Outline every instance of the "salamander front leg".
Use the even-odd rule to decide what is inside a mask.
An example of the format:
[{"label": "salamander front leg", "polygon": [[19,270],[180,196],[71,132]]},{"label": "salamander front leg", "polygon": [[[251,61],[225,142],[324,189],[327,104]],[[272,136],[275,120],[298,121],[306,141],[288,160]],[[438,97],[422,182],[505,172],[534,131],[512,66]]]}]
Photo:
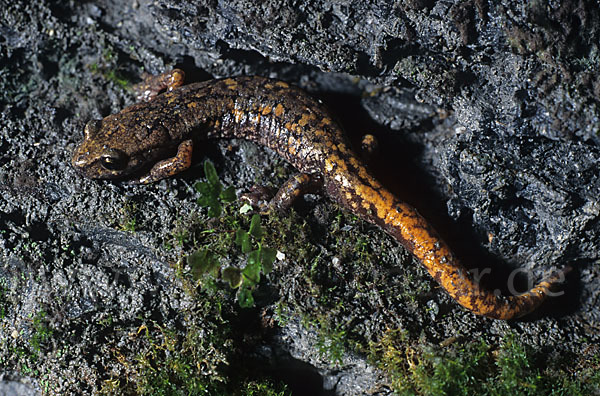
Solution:
[{"label": "salamander front leg", "polygon": [[258,201],[271,199],[268,204],[261,209],[265,211],[272,209],[283,211],[289,209],[296,199],[308,193],[317,193],[322,189],[323,185],[322,178],[318,175],[314,174],[298,173],[289,178],[273,196],[272,190],[260,187],[254,187],[252,192],[243,195],[242,198],[247,200],[253,206],[260,206]]},{"label": "salamander front leg", "polygon": [[156,97],[160,91],[164,90],[171,91],[184,83],[185,73],[179,69],[174,69],[157,75],[143,74],[144,81],[141,83],[134,86],[134,89],[137,93],[137,99],[141,101],[149,101]]},{"label": "salamander front leg", "polygon": [[177,154],[173,157],[164,160],[157,163],[150,169],[149,173],[138,179],[132,181],[131,184],[148,184],[174,175],[188,169],[191,165],[193,146],[192,140],[184,140],[178,147]]}]

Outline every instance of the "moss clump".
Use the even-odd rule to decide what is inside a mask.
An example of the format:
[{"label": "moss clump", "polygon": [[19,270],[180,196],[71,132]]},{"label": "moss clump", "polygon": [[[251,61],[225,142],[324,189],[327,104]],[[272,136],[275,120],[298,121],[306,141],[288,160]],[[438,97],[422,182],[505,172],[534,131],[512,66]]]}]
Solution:
[{"label": "moss clump", "polygon": [[94,74],[101,75],[104,79],[113,83],[124,89],[130,89],[132,85],[128,78],[125,77],[119,68],[120,60],[120,53],[116,51],[112,46],[109,46],[104,49],[102,56],[98,62],[93,62],[87,65],[88,69]]},{"label": "moss clump", "polygon": [[31,316],[28,322],[28,329],[20,332],[17,337],[13,332],[13,337],[8,338],[6,333],[3,338],[0,338],[0,367],[15,368],[21,375],[35,377],[42,379],[43,375],[45,369],[39,364],[45,356],[55,351],[60,342],[55,336],[55,332],[50,325],[46,311],[42,310]]},{"label": "moss clump", "polygon": [[287,391],[287,387],[284,385],[275,385],[268,381],[259,382],[251,381],[246,383],[245,383],[239,394],[239,395],[250,396],[285,396],[291,394]]},{"label": "moss clump", "polygon": [[535,354],[519,341],[514,334],[510,333],[504,338],[498,349],[494,349],[483,340],[464,344],[451,344],[445,347],[435,346],[410,341],[406,333],[398,330],[389,330],[379,342],[371,345],[370,356],[374,363],[389,374],[395,393],[399,395],[515,395],[583,395],[597,394],[600,390],[600,376],[597,369],[600,354],[584,363],[577,377],[565,370],[564,365],[556,367],[549,363],[536,362]]},{"label": "moss clump", "polygon": [[194,305],[183,311],[185,327],[181,328],[170,327],[154,322],[147,322],[139,326],[136,332],[127,332],[131,343],[125,346],[114,346],[109,349],[113,352],[112,366],[99,394],[108,395],[217,395],[246,395],[283,396],[289,394],[283,384],[275,384],[268,379],[260,379],[261,375],[251,368],[244,365],[239,357],[246,331],[240,323],[233,323],[225,317],[235,317],[232,309],[236,306],[215,293],[208,294],[198,289],[192,289]]},{"label": "moss clump", "polygon": [[318,326],[317,329],[317,340],[316,347],[321,357],[326,359],[331,363],[335,365],[341,365],[343,361],[343,357],[348,343],[347,334],[345,327],[339,324],[334,327],[327,322],[328,317],[322,316],[317,319]]},{"label": "moss clump", "polygon": [[43,348],[52,338],[54,331],[50,328],[47,317],[47,313],[44,311],[40,311],[32,318],[32,331],[29,343],[33,355],[37,360],[37,356],[41,353]]},{"label": "moss clump", "polygon": [[193,326],[187,329],[185,335],[179,335],[173,330],[154,325],[151,331],[147,326],[142,326],[140,330],[148,343],[148,347],[135,357],[135,369],[138,375],[136,394],[168,395],[187,394],[217,394],[224,391],[223,379],[219,374],[220,365],[227,364],[227,347],[231,345],[231,341],[220,337],[218,333],[213,333],[201,338],[202,330]]},{"label": "moss clump", "polygon": [[139,210],[136,203],[130,200],[126,200],[123,206],[120,210],[121,217],[118,228],[123,231],[135,232],[138,226],[137,221],[138,212]]},{"label": "moss clump", "polygon": [[8,293],[7,280],[4,278],[0,278],[0,320],[4,319],[5,318],[9,308]]}]

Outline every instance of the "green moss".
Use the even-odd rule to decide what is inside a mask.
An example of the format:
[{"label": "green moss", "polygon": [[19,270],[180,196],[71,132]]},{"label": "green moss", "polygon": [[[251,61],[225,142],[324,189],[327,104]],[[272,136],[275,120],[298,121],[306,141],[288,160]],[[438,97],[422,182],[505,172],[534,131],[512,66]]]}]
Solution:
[{"label": "green moss", "polygon": [[291,317],[287,304],[283,303],[281,300],[276,303],[275,307],[274,318],[276,321],[278,326],[281,327],[285,327],[290,321]]},{"label": "green moss", "polygon": [[24,239],[24,241],[22,245],[22,250],[28,257],[40,259],[44,257],[43,256],[42,248],[39,243],[30,239]]},{"label": "green moss", "polygon": [[8,298],[8,281],[4,278],[0,278],[0,320],[4,319],[5,318],[9,308],[10,304]]},{"label": "green moss", "polygon": [[118,362],[119,370],[112,370],[113,375],[105,380],[100,393],[107,395],[124,395],[128,394],[151,395],[224,395],[232,394],[232,390],[242,389],[245,376],[234,377],[229,373],[237,350],[236,337],[229,322],[223,315],[223,310],[231,310],[231,305],[223,306],[224,302],[220,296],[206,293],[188,285],[194,304],[182,312],[185,327],[181,328],[170,327],[154,322],[143,322],[134,333],[128,332],[131,345],[116,347],[112,347],[114,364]]},{"label": "green moss", "polygon": [[139,326],[135,341],[138,346],[137,354],[130,351],[115,351],[115,358],[121,365],[126,375],[108,378],[101,388],[100,394],[112,395],[117,394],[166,395],[222,394],[225,390],[223,379],[218,373],[219,365],[227,364],[227,355],[225,351],[230,343],[225,335],[220,337],[223,333],[214,331],[214,325],[203,331],[192,324],[183,335],[173,329],[167,329],[155,323]]},{"label": "green moss", "polygon": [[[320,355],[334,365],[340,365],[347,350],[365,351],[367,342],[363,331],[350,324],[372,304],[371,296],[383,293],[403,297],[406,292],[415,294],[430,290],[426,280],[405,285],[403,276],[398,284],[375,284],[380,279],[372,275],[380,272],[384,273],[385,262],[387,237],[381,239],[368,237],[365,232],[372,227],[356,217],[342,210],[326,213],[321,225],[308,224],[307,219],[292,211],[281,215],[272,214],[265,220],[265,227],[272,238],[269,242],[285,253],[285,261],[298,269],[277,274],[284,276],[274,279],[282,290],[287,290],[289,281],[294,283],[296,289],[291,298],[285,292],[279,302],[280,308],[278,318],[284,325],[290,315],[299,315],[305,327],[317,331],[316,347]],[[330,247],[335,256],[331,255],[320,246]]]},{"label": "green moss", "polygon": [[20,332],[18,337],[11,338],[5,343],[0,344],[0,349],[3,356],[0,360],[0,366],[16,368],[23,375],[39,378],[43,378],[43,370],[41,373],[39,363],[40,357],[48,354],[54,351],[55,346],[61,342],[54,335],[54,331],[50,326],[48,316],[46,312],[42,310],[30,318],[29,328],[29,332],[24,331]]},{"label": "green moss", "polygon": [[316,347],[321,357],[326,359],[331,363],[335,365],[341,365],[343,361],[343,356],[346,351],[348,342],[345,328],[340,324],[333,326],[327,321],[329,318],[323,316],[317,319],[318,326]]},{"label": "green moss", "polygon": [[40,311],[32,318],[32,332],[29,343],[34,359],[42,352],[42,347],[45,346],[48,341],[51,340],[54,333],[52,329],[49,326],[47,315],[46,311]]},{"label": "green moss", "polygon": [[[136,390],[137,394],[160,395],[193,394],[213,394],[222,391],[222,378],[218,375],[213,375],[218,371],[220,364],[226,364],[226,354],[222,351],[216,349],[217,345],[226,347],[229,343],[226,339],[219,339],[218,335],[214,334],[206,339],[201,339],[199,329],[193,327],[188,329],[184,337],[180,337],[175,331],[163,328],[155,325],[152,335],[148,327],[143,328],[144,334],[150,346],[136,357],[136,369],[140,375]],[[208,370],[202,370],[204,364]],[[214,374],[206,375],[206,372]]]},{"label": "green moss", "polygon": [[110,314],[98,321],[98,324],[102,327],[109,327],[113,325],[114,319],[112,315]]},{"label": "green moss", "polygon": [[318,250],[311,238],[311,230],[305,219],[297,214],[296,210],[290,209],[287,213],[281,214],[273,212],[263,219],[264,226],[267,231],[265,238],[265,243],[276,248],[285,254],[285,260],[299,266],[308,265],[318,254]]},{"label": "green moss", "polygon": [[121,75],[118,71],[114,70],[108,70],[103,74],[106,79],[113,82],[118,85],[123,89],[127,89],[130,85],[130,81]]},{"label": "green moss", "polygon": [[274,384],[269,381],[258,382],[254,381],[249,381],[251,382],[246,383],[239,395],[250,396],[283,396],[291,394],[287,390],[286,386],[281,384],[277,385]]},{"label": "green moss", "polygon": [[575,376],[565,370],[564,365],[555,367],[545,362],[535,364],[535,354],[519,341],[514,334],[506,335],[497,351],[484,341],[451,344],[443,347],[410,341],[406,332],[389,330],[379,342],[371,345],[371,359],[390,376],[395,393],[399,395],[531,395],[588,395],[600,391],[600,380],[593,363],[581,370],[589,375]]},{"label": "green moss", "polygon": [[136,232],[138,209],[136,203],[127,199],[124,204],[120,210],[121,217],[119,223],[119,229],[124,231]]},{"label": "green moss", "polygon": [[[232,311],[235,307],[230,297],[198,287],[187,276],[181,279],[194,303],[182,311],[184,328],[170,328],[155,322],[144,322],[135,332],[127,331],[131,345],[110,348],[114,353],[112,375],[104,381],[100,394],[109,395],[223,395],[282,396],[290,394],[284,385],[272,382],[261,373],[260,368],[253,364],[248,364],[248,359],[240,359],[240,354],[247,342],[249,331],[245,322],[232,322],[227,317],[236,319],[240,316]],[[113,366],[118,361],[118,370]]]},{"label": "green moss", "polygon": [[119,86],[123,89],[129,89],[132,83],[125,77],[121,73],[118,68],[119,58],[118,56],[112,47],[107,47],[104,51],[99,63],[95,61],[87,65],[88,69],[94,74],[99,74],[105,79]]},{"label": "green moss", "polygon": [[[369,340],[348,324],[371,303],[368,296],[375,287],[376,292],[391,296],[404,303],[420,304],[417,296],[429,290],[430,284],[425,276],[421,279],[410,279],[419,276],[418,270],[395,278],[397,285],[381,284],[381,275],[373,278],[374,267],[385,266],[388,239],[382,238],[369,238],[357,230],[366,229],[365,223],[344,211],[319,213],[323,218],[320,224],[308,224],[306,219],[293,211],[280,215],[275,213],[260,217],[264,228],[260,236],[262,241],[283,253],[286,261],[298,269],[294,271],[278,271],[277,276],[270,279],[281,290],[286,290],[293,281],[294,292],[283,293],[276,307],[275,318],[283,327],[292,315],[299,315],[306,326],[317,331],[316,347],[321,355],[334,365],[342,363],[346,350],[369,351],[372,361],[389,375],[397,395],[469,395],[476,394],[499,395],[583,395],[598,389],[598,376],[591,371],[586,377],[574,377],[564,369],[565,365],[545,365],[540,352],[534,353],[512,336],[507,336],[500,345],[491,345],[483,341],[466,343],[453,342],[443,347],[410,340],[409,334],[399,331],[388,331],[378,343],[365,346]],[[252,229],[249,214],[240,213],[238,204],[223,204],[221,216],[207,221],[200,216],[190,215],[178,232],[187,236],[178,240],[184,251],[208,249],[222,260],[226,258],[230,262],[243,261],[244,240],[238,232]],[[201,290],[204,295],[219,300],[223,307],[230,306],[232,295],[225,281],[214,276],[198,279],[185,264],[180,262],[178,272],[188,285],[185,289],[194,294]],[[229,387],[233,382],[229,376],[220,371]],[[244,392],[243,382],[236,381],[238,391]],[[334,257],[327,249],[336,252]],[[357,296],[348,300],[348,295]]]}]

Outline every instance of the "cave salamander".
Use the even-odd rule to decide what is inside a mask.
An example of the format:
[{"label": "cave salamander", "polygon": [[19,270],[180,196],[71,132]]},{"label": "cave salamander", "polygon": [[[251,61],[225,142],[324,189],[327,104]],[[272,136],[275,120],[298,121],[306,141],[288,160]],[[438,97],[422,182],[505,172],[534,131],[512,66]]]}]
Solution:
[{"label": "cave salamander", "polygon": [[410,251],[425,267],[429,273],[450,296],[465,308],[478,315],[507,320],[527,314],[540,305],[554,285],[563,279],[563,273],[559,272],[520,295],[504,296],[481,287],[430,225],[413,207],[399,200],[374,178],[358,155],[353,152],[342,129],[322,104],[300,89],[285,82],[256,76],[228,78],[183,85],[184,73],[177,69],[156,76],[149,76],[141,87],[142,101],[101,120],[92,120],[85,126],[83,142],[74,150],[72,165],[86,177],[104,179],[129,179],[142,184],[150,183],[176,174],[190,167],[193,145],[205,140],[235,138],[249,140],[275,151],[299,171],[281,187],[271,202],[279,208],[288,208],[299,195],[320,189],[337,204],[369,222],[378,225]]}]

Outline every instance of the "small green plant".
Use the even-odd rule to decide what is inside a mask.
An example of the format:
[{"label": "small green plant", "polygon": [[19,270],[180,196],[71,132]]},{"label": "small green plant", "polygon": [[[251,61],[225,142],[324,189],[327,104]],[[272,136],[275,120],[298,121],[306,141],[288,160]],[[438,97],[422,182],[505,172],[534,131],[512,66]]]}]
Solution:
[{"label": "small green plant", "polygon": [[94,74],[99,74],[108,81],[110,81],[118,85],[123,89],[129,89],[131,84],[129,80],[121,75],[118,71],[113,69],[109,69],[108,66],[101,66],[97,63],[92,63],[88,65],[89,70]]},{"label": "small green plant", "polygon": [[277,252],[275,249],[264,246],[264,238],[265,232],[260,223],[260,216],[255,213],[252,217],[249,230],[237,229],[235,243],[241,248],[242,252],[248,254],[247,265],[242,269],[231,267],[224,268],[223,278],[228,281],[231,287],[239,289],[237,295],[240,306],[245,307],[250,307],[254,305],[254,299],[250,291],[260,282],[260,273],[268,274],[272,269]]},{"label": "small green plant", "polygon": [[204,169],[207,180],[206,182],[199,182],[194,185],[194,187],[201,195],[198,200],[198,204],[203,207],[208,207],[208,215],[211,217],[219,217],[222,213],[223,210],[221,202],[233,202],[236,198],[235,190],[232,185],[224,189],[222,184],[219,179],[215,168],[211,161],[206,160],[204,163]]},{"label": "small green plant", "polygon": [[114,320],[113,316],[109,314],[109,315],[98,321],[101,327],[109,327],[113,325]]},{"label": "small green plant", "polygon": [[202,249],[190,254],[187,258],[187,262],[191,269],[192,275],[195,280],[200,279],[203,274],[209,274],[215,277],[219,277],[220,268],[220,264],[217,257],[211,250],[207,249]]},{"label": "small green plant", "polygon": [[23,250],[24,251],[28,253],[31,257],[34,257],[43,258],[43,254],[42,249],[39,243],[38,242],[27,239],[28,240],[25,240],[22,246]]},{"label": "small green plant", "polygon": [[129,88],[130,83],[129,80],[122,76],[118,71],[114,70],[110,70],[105,73],[104,72],[104,77],[108,80],[113,82],[120,86],[123,90]]},{"label": "small green plant", "polygon": [[220,276],[233,288],[238,288],[237,297],[240,306],[244,308],[253,307],[254,301],[252,290],[259,284],[261,274],[268,274],[271,270],[277,253],[275,249],[264,246],[264,238],[265,232],[260,223],[261,217],[257,214],[253,214],[248,231],[240,228],[235,231],[235,243],[247,257],[247,264],[242,268],[228,266],[221,271],[219,261],[215,253],[208,249],[198,250],[187,257],[187,262],[195,279],[199,279],[203,274],[208,274],[216,278]]},{"label": "small green plant", "polygon": [[[220,277],[229,283],[232,288],[237,289],[237,298],[240,306],[245,308],[252,307],[255,303],[251,292],[259,283],[261,273],[266,274],[270,272],[277,254],[276,250],[265,246],[264,241],[266,233],[261,224],[261,216],[255,213],[251,218],[248,230],[243,229],[236,221],[235,226],[235,237],[234,242],[247,257],[246,265],[242,268],[228,266],[222,270],[217,254],[209,248],[201,248],[187,257],[187,262],[191,270],[192,275],[197,281],[203,274],[208,274],[215,278]],[[223,212],[223,204],[231,202],[237,198],[233,187],[224,188],[218,177],[213,164],[209,161],[204,161],[204,168],[207,181],[196,183],[195,188],[201,194],[197,204],[208,208],[208,216],[213,217],[219,217]]]}]

